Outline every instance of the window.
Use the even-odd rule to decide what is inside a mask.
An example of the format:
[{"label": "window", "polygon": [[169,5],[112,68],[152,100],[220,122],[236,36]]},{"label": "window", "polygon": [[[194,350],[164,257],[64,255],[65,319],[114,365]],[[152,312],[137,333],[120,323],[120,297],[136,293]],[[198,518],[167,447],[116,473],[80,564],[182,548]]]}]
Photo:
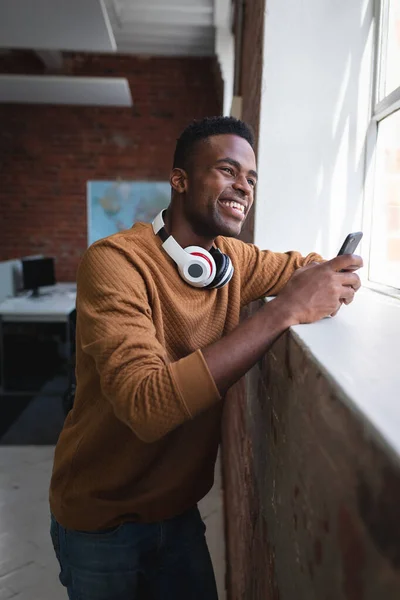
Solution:
[{"label": "window", "polygon": [[373,113],[373,118],[376,125],[374,129],[375,159],[375,168],[371,217],[369,265],[368,278],[372,282],[400,289],[400,0],[381,0],[377,51],[376,101]]}]

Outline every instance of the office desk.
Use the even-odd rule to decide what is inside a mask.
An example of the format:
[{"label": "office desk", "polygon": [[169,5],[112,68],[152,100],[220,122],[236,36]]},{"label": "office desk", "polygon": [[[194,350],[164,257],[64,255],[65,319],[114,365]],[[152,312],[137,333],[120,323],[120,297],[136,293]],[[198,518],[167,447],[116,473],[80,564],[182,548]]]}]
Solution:
[{"label": "office desk", "polygon": [[[72,360],[71,330],[71,318],[75,310],[76,298],[76,285],[72,283],[60,283],[55,285],[41,288],[42,295],[38,297],[31,297],[29,293],[7,299],[0,304],[0,367],[1,383],[0,394],[16,395],[37,393],[38,390],[27,392],[19,392],[15,390],[6,392],[4,365],[4,323],[65,323],[66,340],[68,361]],[[68,384],[72,384],[72,374],[68,368]]]}]

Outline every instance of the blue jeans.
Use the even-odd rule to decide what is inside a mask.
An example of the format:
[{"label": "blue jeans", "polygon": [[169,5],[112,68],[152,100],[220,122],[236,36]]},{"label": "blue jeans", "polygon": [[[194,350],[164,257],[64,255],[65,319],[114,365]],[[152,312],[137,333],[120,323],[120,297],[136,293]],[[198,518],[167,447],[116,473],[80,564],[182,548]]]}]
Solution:
[{"label": "blue jeans", "polygon": [[218,600],[213,569],[204,534],[205,526],[196,507],[175,518],[160,522],[147,524],[135,523],[124,523],[115,528],[103,531],[87,532],[65,529],[52,517],[51,522],[51,536],[55,552],[61,567],[60,581],[67,588],[69,600]]}]

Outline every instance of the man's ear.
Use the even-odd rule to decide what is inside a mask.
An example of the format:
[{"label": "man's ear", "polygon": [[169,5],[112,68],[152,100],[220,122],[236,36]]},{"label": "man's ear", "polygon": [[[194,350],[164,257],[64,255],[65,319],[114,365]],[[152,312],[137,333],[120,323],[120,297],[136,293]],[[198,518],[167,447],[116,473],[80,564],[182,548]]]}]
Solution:
[{"label": "man's ear", "polygon": [[175,191],[179,193],[183,193],[187,191],[188,180],[186,171],[180,168],[175,168],[171,171],[170,178],[170,182],[171,186]]}]

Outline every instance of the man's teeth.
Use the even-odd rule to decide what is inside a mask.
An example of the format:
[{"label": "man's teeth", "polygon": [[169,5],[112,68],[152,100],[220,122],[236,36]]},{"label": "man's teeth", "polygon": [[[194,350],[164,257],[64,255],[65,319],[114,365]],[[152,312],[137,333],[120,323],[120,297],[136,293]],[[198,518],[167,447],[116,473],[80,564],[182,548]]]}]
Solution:
[{"label": "man's teeth", "polygon": [[243,213],[244,213],[244,206],[234,201],[223,201],[223,205],[224,204],[230,207],[235,208],[239,210]]}]

